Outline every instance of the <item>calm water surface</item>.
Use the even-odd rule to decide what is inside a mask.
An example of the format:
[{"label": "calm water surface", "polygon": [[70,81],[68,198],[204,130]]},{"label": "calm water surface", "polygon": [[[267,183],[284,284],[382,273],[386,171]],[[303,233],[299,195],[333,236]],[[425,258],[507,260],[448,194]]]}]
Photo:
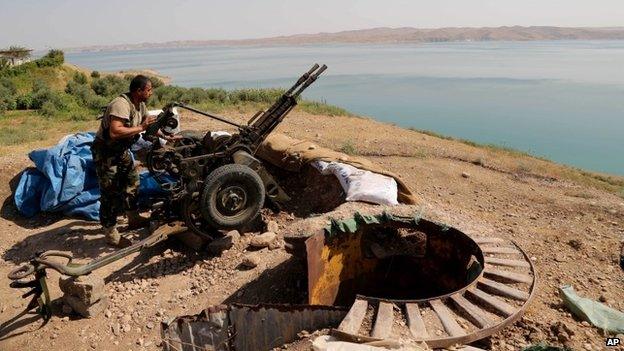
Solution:
[{"label": "calm water surface", "polygon": [[446,135],[515,148],[562,163],[598,171],[624,175],[624,41],[571,41],[567,42],[497,42],[373,45],[319,45],[288,47],[216,47],[177,49],[152,49],[128,51],[66,54],[68,62],[97,70],[108,71],[149,68],[171,77],[174,84],[187,87],[220,87],[228,89],[246,87],[286,87],[314,62],[327,64],[329,68],[322,78],[306,91],[305,97],[341,106],[355,113],[402,126],[430,130]]}]

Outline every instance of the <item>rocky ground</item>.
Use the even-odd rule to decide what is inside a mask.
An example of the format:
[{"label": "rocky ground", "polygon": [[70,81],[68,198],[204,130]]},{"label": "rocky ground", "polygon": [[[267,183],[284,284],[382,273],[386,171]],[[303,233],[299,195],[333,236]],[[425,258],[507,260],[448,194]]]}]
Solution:
[{"label": "rocky ground", "polygon": [[[279,128],[280,132],[338,150],[347,148],[369,158],[401,176],[418,198],[418,205],[389,208],[349,202],[331,212],[310,218],[301,213],[281,213],[263,212],[265,220],[276,222],[279,236],[303,234],[324,223],[328,217],[347,217],[355,210],[372,213],[388,210],[403,214],[422,213],[424,217],[444,222],[471,235],[492,235],[514,240],[533,258],[539,280],[537,295],[521,321],[480,343],[481,347],[497,350],[513,350],[542,341],[555,345],[566,345],[575,350],[603,350],[605,334],[573,317],[562,304],[557,292],[559,285],[571,284],[580,295],[601,301],[624,312],[624,274],[618,265],[620,244],[624,237],[624,199],[620,196],[572,179],[570,169],[526,156],[446,140],[362,118],[315,116],[293,111]],[[16,289],[11,289],[7,278],[0,279],[0,350],[157,350],[161,344],[160,322],[181,315],[196,314],[208,305],[232,302],[256,303],[261,302],[285,303],[304,302],[306,296],[305,269],[300,259],[291,255],[280,245],[270,248],[254,248],[249,245],[256,233],[244,233],[234,246],[217,256],[208,251],[196,252],[172,239],[98,270],[93,274],[106,280],[105,291],[110,300],[109,305],[100,315],[83,320],[62,306],[57,273],[51,271],[48,279],[55,308],[53,318],[45,325],[34,315],[19,316],[26,303]],[[96,223],[45,214],[29,219],[18,216],[12,202],[11,187],[19,173],[31,164],[26,155],[29,146],[21,146],[0,158],[0,195],[4,201],[0,223],[0,276],[5,277],[8,272],[38,251],[55,249],[70,252],[83,262],[114,251],[105,242]],[[183,115],[183,122],[188,129],[213,130],[223,128],[196,115]],[[309,334],[304,333],[297,349],[309,348]],[[246,116],[233,110],[229,115],[241,120]],[[43,144],[52,145],[57,141],[51,138]]]}]

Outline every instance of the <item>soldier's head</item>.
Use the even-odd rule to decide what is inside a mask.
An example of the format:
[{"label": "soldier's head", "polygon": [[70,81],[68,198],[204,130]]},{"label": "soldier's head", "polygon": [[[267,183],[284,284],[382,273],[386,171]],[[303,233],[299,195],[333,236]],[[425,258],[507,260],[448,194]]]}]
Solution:
[{"label": "soldier's head", "polygon": [[146,102],[152,94],[152,86],[151,82],[149,78],[143,75],[136,75],[131,81],[129,90],[132,97],[140,102]]}]

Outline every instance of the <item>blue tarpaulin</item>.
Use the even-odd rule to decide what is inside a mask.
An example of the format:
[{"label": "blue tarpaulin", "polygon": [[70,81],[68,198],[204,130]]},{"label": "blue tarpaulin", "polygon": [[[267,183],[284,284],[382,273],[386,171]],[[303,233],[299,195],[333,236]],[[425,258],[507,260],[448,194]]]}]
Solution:
[{"label": "blue tarpaulin", "polygon": [[[72,134],[61,139],[57,145],[48,149],[35,150],[29,153],[29,158],[35,163],[35,168],[29,168],[23,172],[14,195],[15,204],[22,215],[30,217],[41,211],[54,212],[61,212],[69,216],[75,216],[93,220],[99,220],[99,200],[100,194],[94,165],[90,148],[95,136],[94,132]],[[140,173],[140,184],[139,193],[141,197],[162,193],[158,184],[147,171]]]}]

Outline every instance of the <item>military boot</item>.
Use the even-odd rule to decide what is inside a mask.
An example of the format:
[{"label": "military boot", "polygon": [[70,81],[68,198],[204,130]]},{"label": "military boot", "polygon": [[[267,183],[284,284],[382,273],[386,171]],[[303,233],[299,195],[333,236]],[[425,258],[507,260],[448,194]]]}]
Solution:
[{"label": "military boot", "polygon": [[121,236],[116,227],[116,225],[114,225],[110,227],[103,227],[104,235],[105,233],[105,238],[107,243],[113,246],[119,246],[120,244]]},{"label": "military boot", "polygon": [[128,219],[128,230],[136,229],[148,226],[150,222],[150,218],[141,216],[138,211],[134,210],[136,211],[128,211],[127,210],[126,215]]}]

